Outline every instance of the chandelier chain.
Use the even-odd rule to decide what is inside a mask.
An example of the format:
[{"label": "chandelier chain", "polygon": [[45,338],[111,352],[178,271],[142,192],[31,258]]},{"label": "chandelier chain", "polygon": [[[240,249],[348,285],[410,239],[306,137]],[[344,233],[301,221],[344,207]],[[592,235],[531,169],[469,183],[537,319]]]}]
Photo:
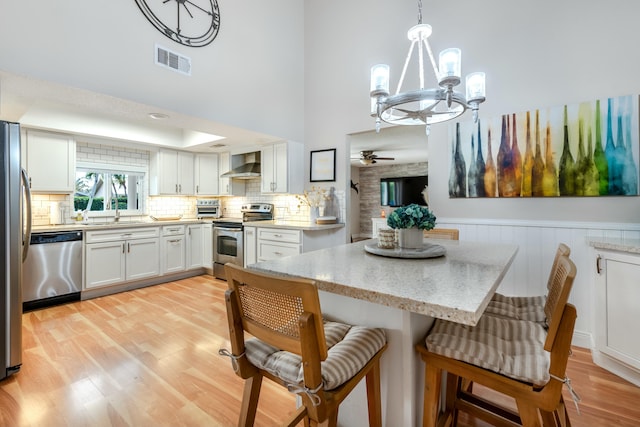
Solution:
[{"label": "chandelier chain", "polygon": [[422,24],[422,0],[418,0],[418,24]]}]

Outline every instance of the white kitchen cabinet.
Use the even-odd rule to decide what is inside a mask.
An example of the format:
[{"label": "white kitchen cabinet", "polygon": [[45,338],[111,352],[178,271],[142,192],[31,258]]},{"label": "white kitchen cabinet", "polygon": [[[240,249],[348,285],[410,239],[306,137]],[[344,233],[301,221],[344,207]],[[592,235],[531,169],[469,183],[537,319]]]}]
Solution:
[{"label": "white kitchen cabinet", "polygon": [[159,149],[157,153],[153,153],[150,160],[149,179],[150,177],[150,195],[184,195],[188,196],[194,194],[194,154],[175,150]]},{"label": "white kitchen cabinet", "polygon": [[187,240],[186,247],[186,261],[187,269],[193,269],[205,266],[205,253],[204,228],[205,224],[189,224],[187,228],[186,236]]},{"label": "white kitchen cabinet", "polygon": [[160,248],[158,227],[147,227],[143,228],[132,228],[116,230],[99,230],[87,232],[85,238],[85,289],[97,288],[156,276],[160,275]]},{"label": "white kitchen cabinet", "polygon": [[195,185],[195,196],[210,196],[219,194],[219,162],[217,154],[196,154],[194,161]]},{"label": "white kitchen cabinet", "polygon": [[263,261],[275,259],[287,256],[296,255],[302,253],[302,231],[298,230],[273,228],[265,228],[257,227],[257,255],[258,261]]},{"label": "white kitchen cabinet", "polygon": [[180,272],[186,270],[186,255],[185,232],[185,225],[168,225],[162,227],[161,270],[162,274],[166,274]]},{"label": "white kitchen cabinet", "polygon": [[640,317],[640,280],[640,255],[602,250],[597,250],[596,255],[595,301],[596,329],[596,349],[614,359],[623,363],[640,374],[640,340],[630,338],[631,329]]},{"label": "white kitchen cabinet", "polygon": [[75,191],[75,178],[76,144],[74,138],[68,135],[40,131],[38,130],[26,129],[23,133],[23,165],[29,174],[31,191],[35,192],[58,193],[71,193]]},{"label": "white kitchen cabinet", "polygon": [[[245,184],[244,180],[232,179],[220,176],[219,179],[219,195],[245,196]],[[221,175],[231,170],[234,165],[232,165],[232,155],[228,152],[218,153],[219,165],[219,174]]]},{"label": "white kitchen cabinet", "polygon": [[203,237],[204,241],[203,246],[204,246],[203,253],[203,267],[209,270],[213,269],[213,223],[206,223],[202,224],[203,232]]},{"label": "white kitchen cabinet", "polygon": [[281,193],[302,194],[304,186],[304,145],[296,142],[291,141],[273,144],[263,147],[261,151],[261,189],[262,193]]},{"label": "white kitchen cabinet", "polygon": [[244,228],[244,267],[253,264],[257,262],[257,231],[256,227],[246,226]]}]

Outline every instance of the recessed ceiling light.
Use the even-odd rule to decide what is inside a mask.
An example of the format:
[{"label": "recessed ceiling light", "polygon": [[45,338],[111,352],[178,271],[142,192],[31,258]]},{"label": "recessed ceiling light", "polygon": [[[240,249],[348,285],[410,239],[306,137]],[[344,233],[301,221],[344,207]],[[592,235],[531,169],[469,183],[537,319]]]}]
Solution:
[{"label": "recessed ceiling light", "polygon": [[156,120],[164,120],[168,118],[169,118],[169,116],[165,114],[161,113],[148,113],[149,117]]}]

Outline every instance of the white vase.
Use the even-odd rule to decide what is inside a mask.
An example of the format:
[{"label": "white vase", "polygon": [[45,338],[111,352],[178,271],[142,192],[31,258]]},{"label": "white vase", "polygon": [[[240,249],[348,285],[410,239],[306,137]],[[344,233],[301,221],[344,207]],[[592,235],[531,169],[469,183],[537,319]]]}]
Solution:
[{"label": "white vase", "polygon": [[315,224],[317,219],[319,216],[319,207],[316,206],[316,207],[311,206],[310,209],[310,222],[313,224]]},{"label": "white vase", "polygon": [[398,229],[398,247],[405,249],[419,249],[423,247],[423,230],[416,228],[410,228],[406,229]]}]

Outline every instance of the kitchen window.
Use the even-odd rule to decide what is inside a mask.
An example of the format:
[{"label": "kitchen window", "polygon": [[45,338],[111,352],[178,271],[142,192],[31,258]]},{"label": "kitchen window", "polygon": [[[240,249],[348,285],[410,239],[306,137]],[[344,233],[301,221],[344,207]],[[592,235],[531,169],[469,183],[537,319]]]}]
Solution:
[{"label": "kitchen window", "polygon": [[116,204],[118,209],[123,214],[141,215],[144,211],[143,185],[145,176],[145,170],[132,166],[123,166],[77,163],[76,170],[74,204],[74,210],[97,212],[116,210]]}]

